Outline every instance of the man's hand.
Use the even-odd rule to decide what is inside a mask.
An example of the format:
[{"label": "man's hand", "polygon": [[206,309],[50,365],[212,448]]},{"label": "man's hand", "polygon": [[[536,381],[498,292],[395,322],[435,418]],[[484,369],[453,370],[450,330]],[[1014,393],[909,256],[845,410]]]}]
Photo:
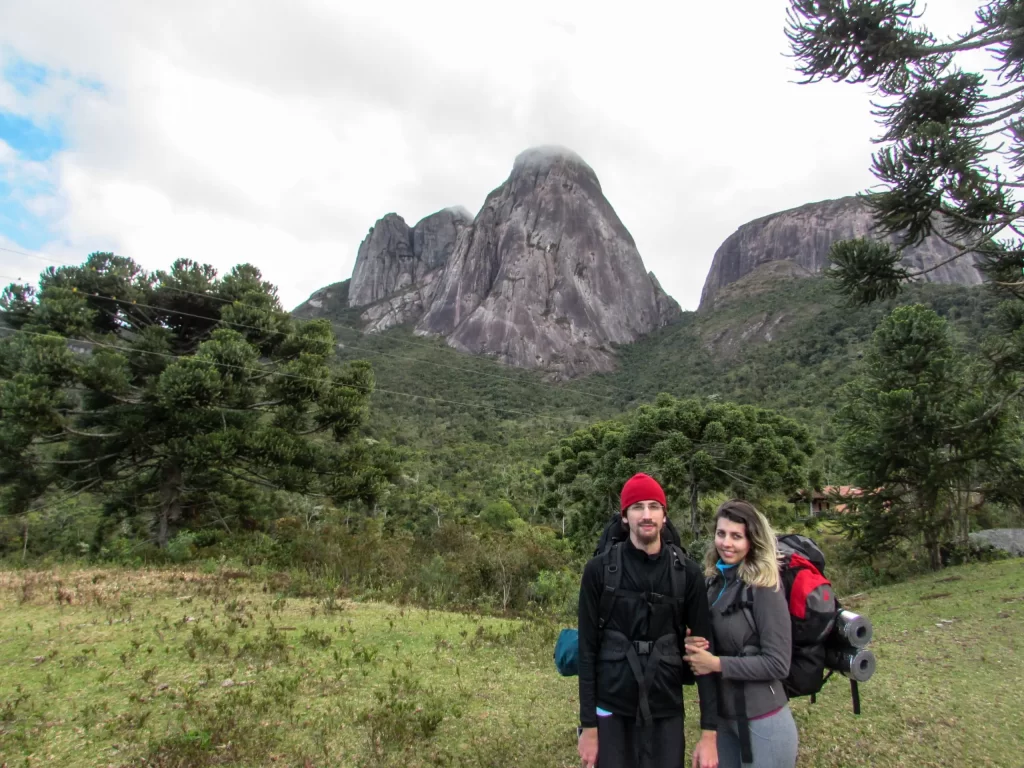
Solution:
[{"label": "man's hand", "polygon": [[705,637],[691,635],[691,630],[687,627],[684,642],[685,650],[689,651],[691,647],[700,650],[707,650],[711,647],[709,642]]},{"label": "man's hand", "polygon": [[[582,761],[583,768],[594,768],[597,762],[598,754],[598,729],[594,727],[583,729],[578,741],[578,749],[579,755]],[[717,766],[717,751],[715,765]]]},{"label": "man's hand", "polygon": [[692,768],[718,768],[717,735],[715,731],[710,731],[704,730],[693,754]]}]

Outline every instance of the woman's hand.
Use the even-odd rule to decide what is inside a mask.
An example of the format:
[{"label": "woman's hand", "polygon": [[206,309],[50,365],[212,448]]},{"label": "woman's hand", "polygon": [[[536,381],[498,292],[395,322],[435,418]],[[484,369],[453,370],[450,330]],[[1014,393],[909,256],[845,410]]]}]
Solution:
[{"label": "woman's hand", "polygon": [[703,675],[721,671],[721,665],[719,657],[712,654],[704,648],[698,648],[694,645],[686,643],[686,654],[682,657],[690,666],[695,675]]}]

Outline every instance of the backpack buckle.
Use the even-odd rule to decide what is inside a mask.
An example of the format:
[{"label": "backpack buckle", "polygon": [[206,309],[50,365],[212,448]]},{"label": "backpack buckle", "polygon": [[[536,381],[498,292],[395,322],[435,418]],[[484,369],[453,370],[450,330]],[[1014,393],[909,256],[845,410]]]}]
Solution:
[{"label": "backpack buckle", "polygon": [[649,655],[652,651],[654,643],[653,641],[646,641],[639,640],[631,642],[638,655]]}]

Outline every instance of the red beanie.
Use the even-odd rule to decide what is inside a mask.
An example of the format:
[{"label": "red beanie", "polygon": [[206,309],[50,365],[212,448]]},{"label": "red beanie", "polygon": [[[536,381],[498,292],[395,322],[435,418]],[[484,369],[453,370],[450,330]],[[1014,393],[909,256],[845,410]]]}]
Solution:
[{"label": "red beanie", "polygon": [[624,484],[620,496],[621,510],[625,511],[629,506],[637,502],[653,500],[658,502],[667,509],[667,504],[664,492],[658,482],[648,475],[643,473],[637,473]]}]

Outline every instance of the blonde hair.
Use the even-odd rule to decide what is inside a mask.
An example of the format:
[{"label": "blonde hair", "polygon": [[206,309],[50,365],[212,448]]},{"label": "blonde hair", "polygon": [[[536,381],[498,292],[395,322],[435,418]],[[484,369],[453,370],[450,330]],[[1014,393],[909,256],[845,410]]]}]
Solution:
[{"label": "blonde hair", "polygon": [[718,572],[716,567],[719,557],[714,541],[714,532],[717,528],[717,521],[724,518],[736,523],[742,523],[745,527],[745,534],[750,544],[750,549],[738,568],[738,577],[748,584],[777,590],[779,586],[779,561],[780,557],[775,532],[766,517],[750,503],[739,499],[731,499],[720,505],[716,512],[712,530],[713,539],[705,554],[704,571],[706,576],[715,576]]}]

